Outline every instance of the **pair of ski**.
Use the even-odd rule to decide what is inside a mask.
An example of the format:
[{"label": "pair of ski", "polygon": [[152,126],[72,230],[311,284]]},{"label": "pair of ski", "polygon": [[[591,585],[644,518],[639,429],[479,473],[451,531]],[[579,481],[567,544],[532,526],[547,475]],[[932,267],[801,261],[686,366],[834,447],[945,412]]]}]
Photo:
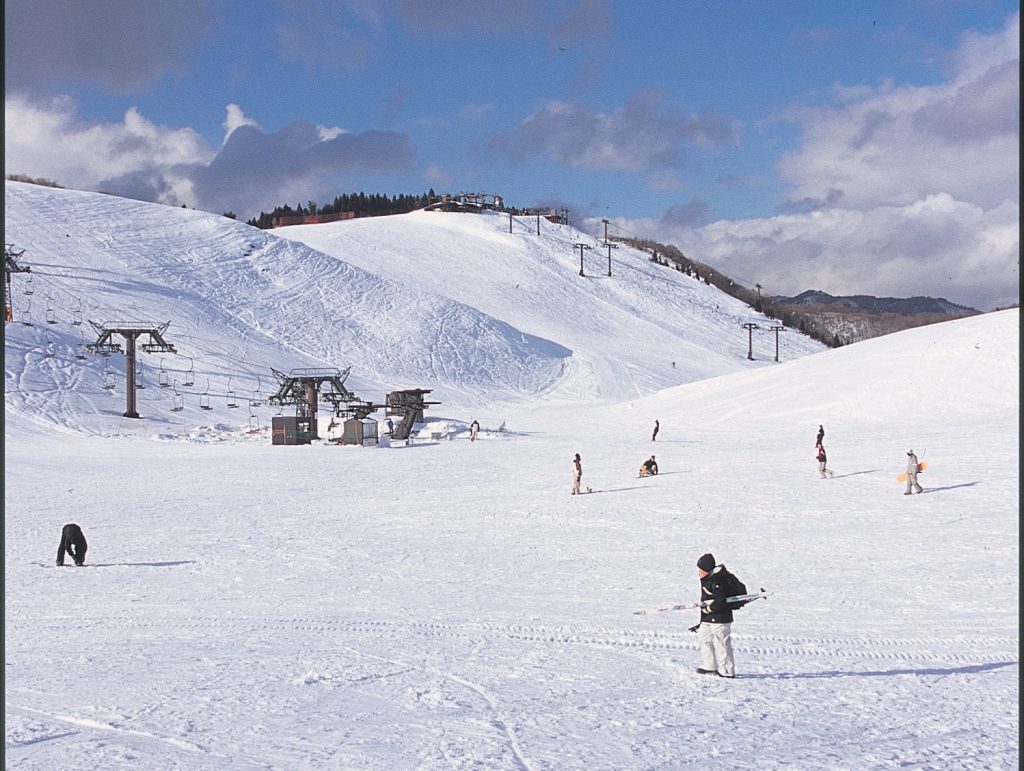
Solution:
[{"label": "pair of ski", "polygon": [[[661,608],[647,609],[634,611],[634,615],[650,615],[663,612],[676,611],[706,607],[711,604],[714,600],[705,600],[701,601],[682,604]],[[759,592],[755,593],[732,596],[726,598],[726,603],[743,602],[747,602],[759,599],[765,599],[773,594],[773,592],[769,592],[762,588]]]}]

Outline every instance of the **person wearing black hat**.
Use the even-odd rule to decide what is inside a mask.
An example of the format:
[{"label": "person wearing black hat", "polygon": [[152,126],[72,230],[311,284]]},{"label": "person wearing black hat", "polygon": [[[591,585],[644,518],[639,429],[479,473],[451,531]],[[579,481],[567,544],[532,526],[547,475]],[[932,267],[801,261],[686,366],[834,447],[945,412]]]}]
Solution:
[{"label": "person wearing black hat", "polygon": [[923,489],[917,481],[917,477],[920,470],[918,458],[912,449],[907,451],[907,478],[905,495],[909,495],[913,492],[922,493]]},{"label": "person wearing black hat", "polygon": [[705,553],[696,561],[700,578],[702,602],[711,601],[706,605],[701,605],[701,618],[696,630],[700,647],[701,662],[696,671],[701,674],[708,674],[728,678],[736,676],[731,639],[731,626],[733,619],[733,610],[725,600],[729,597],[747,593],[744,585],[722,565],[718,565],[713,554]]}]

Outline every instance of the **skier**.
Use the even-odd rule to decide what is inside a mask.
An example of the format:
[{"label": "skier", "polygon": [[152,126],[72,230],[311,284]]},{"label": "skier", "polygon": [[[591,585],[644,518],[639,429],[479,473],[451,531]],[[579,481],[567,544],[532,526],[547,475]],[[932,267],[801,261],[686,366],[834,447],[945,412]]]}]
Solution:
[{"label": "skier", "polygon": [[57,553],[56,566],[63,566],[66,552],[71,556],[76,566],[84,565],[87,548],[87,543],[82,530],[78,524],[68,523],[62,529],[61,538]]},{"label": "skier", "polygon": [[389,435],[393,434],[394,425],[392,419],[389,417],[386,422],[387,426],[387,432]]},{"label": "skier", "polygon": [[582,467],[580,454],[576,452],[573,462],[573,472],[572,495],[580,494],[580,487],[582,475]]},{"label": "skier", "polygon": [[731,626],[733,619],[733,609],[725,601],[727,597],[746,594],[746,587],[722,565],[718,565],[713,555],[707,552],[697,560],[698,573],[700,577],[702,601],[711,600],[710,604],[701,607],[700,623],[690,629],[697,632],[702,662],[696,671],[701,674],[709,674],[727,678],[735,677],[735,666],[731,641]]},{"label": "skier", "polygon": [[655,441],[657,435],[659,431],[660,425],[659,421],[656,418],[652,436],[652,441]]},{"label": "skier", "polygon": [[923,489],[916,480],[919,472],[919,462],[913,450],[909,449],[907,453],[908,460],[907,465],[907,478],[905,495],[909,495],[913,492],[922,493]]},{"label": "skier", "polygon": [[470,441],[476,441],[480,427],[478,421],[474,419],[474,420],[470,425]]},{"label": "skier", "polygon": [[658,474],[658,467],[654,454],[648,460],[644,461],[641,466],[639,474],[642,477]]},{"label": "skier", "polygon": [[819,443],[817,446],[817,456],[819,474],[821,478],[831,477],[834,476],[833,472],[826,468],[827,459],[827,455],[823,444]]},{"label": "skier", "polygon": [[816,441],[816,446],[821,446],[825,432],[822,425],[819,425]]}]

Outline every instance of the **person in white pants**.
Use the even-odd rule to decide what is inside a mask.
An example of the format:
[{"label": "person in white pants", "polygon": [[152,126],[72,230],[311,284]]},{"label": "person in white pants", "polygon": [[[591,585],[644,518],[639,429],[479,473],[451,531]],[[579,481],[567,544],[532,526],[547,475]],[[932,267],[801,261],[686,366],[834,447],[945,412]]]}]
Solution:
[{"label": "person in white pants", "polygon": [[733,612],[726,601],[726,597],[735,596],[744,592],[739,591],[738,580],[722,565],[717,565],[713,555],[708,553],[701,556],[697,563],[701,586],[701,601],[711,600],[710,604],[701,607],[701,620],[696,630],[700,647],[701,662],[697,672],[701,674],[717,675],[726,678],[733,678],[735,674],[735,665],[731,640],[731,631]]}]

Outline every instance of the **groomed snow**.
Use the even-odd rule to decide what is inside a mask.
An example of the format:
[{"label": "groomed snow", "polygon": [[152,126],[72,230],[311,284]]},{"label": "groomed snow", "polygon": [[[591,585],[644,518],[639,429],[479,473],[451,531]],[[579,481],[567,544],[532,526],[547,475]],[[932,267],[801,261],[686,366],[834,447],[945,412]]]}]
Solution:
[{"label": "groomed snow", "polygon": [[[1003,311],[920,328],[831,351],[788,329],[775,364],[773,335],[758,329],[750,362],[743,322],[773,323],[712,288],[619,247],[609,279],[601,247],[587,252],[588,276],[578,277],[580,232],[523,218],[509,235],[507,217],[425,213],[263,232],[218,216],[98,195],[6,182],[5,232],[33,273],[12,276],[16,321],[5,325],[5,747],[7,768],[200,769],[697,769],[1017,768],[1019,759],[1019,311]],[[248,404],[276,387],[269,368],[350,367],[349,388],[375,403],[396,388],[429,388],[437,401],[416,440],[386,448],[270,445],[268,426],[276,408]],[[696,610],[639,616],[632,611],[696,599],[696,557],[709,550],[748,584],[775,593],[738,611],[734,631],[738,676],[734,681],[697,675]],[[164,321],[180,354],[144,354],[138,420],[124,418],[124,356],[74,358],[95,330],[72,322],[80,308],[85,319]],[[53,567],[60,528],[74,520],[90,543],[86,567]],[[896,478],[911,447],[928,463],[922,495],[904,496]],[[834,478],[819,480],[812,447],[821,422]],[[570,460],[577,451],[592,495],[570,497]],[[654,452],[663,473],[641,481],[636,468]],[[470,443],[466,427],[476,417],[482,439]]]}]

